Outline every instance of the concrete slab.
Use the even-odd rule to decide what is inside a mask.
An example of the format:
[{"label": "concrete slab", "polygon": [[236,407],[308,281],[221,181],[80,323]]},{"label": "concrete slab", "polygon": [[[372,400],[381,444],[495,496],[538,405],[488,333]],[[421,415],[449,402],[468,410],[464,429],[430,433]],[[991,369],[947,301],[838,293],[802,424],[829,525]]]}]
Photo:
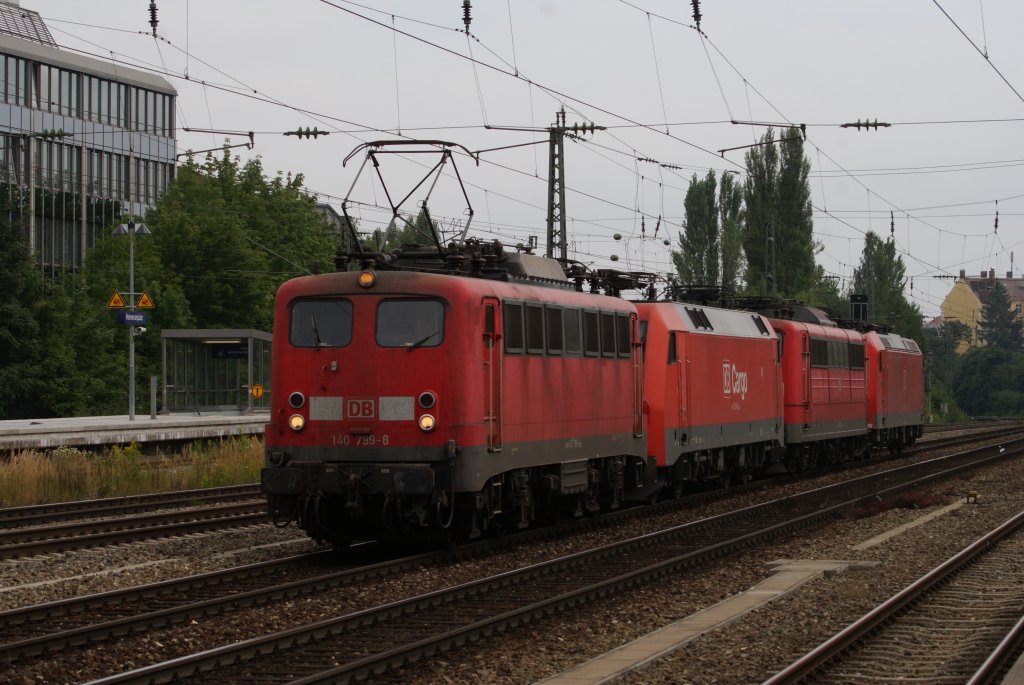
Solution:
[{"label": "concrete slab", "polygon": [[1001,681],[1002,685],[1024,685],[1024,656],[1022,656],[1011,668]]},{"label": "concrete slab", "polygon": [[777,571],[747,591],[726,599],[712,606],[557,675],[538,681],[538,685],[598,685],[619,677],[673,651],[701,634],[734,621],[746,613],[783,595],[817,577],[830,573],[871,566],[876,562],[816,560],[778,560],[769,564]]},{"label": "concrete slab", "polygon": [[863,551],[872,547],[880,544],[915,527],[922,525],[962,507],[968,500],[962,499],[952,504],[918,518],[913,521],[890,530],[852,547],[856,551]]},{"label": "concrete slab", "polygon": [[52,449],[62,447],[95,447],[105,445],[206,439],[229,436],[262,434],[269,417],[269,411],[260,411],[248,414],[214,413],[201,415],[187,414],[158,415],[154,418],[147,415],[137,415],[133,421],[126,416],[110,416],[0,421],[0,453],[31,449]]}]

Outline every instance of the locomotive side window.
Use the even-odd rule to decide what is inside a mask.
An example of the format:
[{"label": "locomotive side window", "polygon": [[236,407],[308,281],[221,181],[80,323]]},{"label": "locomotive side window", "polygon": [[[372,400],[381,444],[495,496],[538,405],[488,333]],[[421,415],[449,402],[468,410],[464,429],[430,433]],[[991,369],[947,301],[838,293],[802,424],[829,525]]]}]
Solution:
[{"label": "locomotive side window", "polygon": [[345,347],[351,342],[352,332],[353,308],[350,300],[298,300],[292,305],[289,338],[290,343],[296,347]]},{"label": "locomotive side window", "polygon": [[542,305],[526,303],[525,308],[526,348],[528,353],[533,354],[543,354],[545,349],[544,342],[544,313]]},{"label": "locomotive side window", "polygon": [[596,356],[600,354],[599,321],[597,311],[583,311],[583,323],[584,351],[587,356]]},{"label": "locomotive side window", "polygon": [[864,343],[850,343],[850,347],[849,354],[850,358],[849,368],[854,369],[864,369],[865,365],[864,360]]},{"label": "locomotive side window", "polygon": [[828,341],[812,338],[810,341],[811,363],[811,367],[819,367],[823,368],[828,366]]},{"label": "locomotive side window", "polygon": [[577,354],[581,353],[580,311],[575,309],[565,309],[563,312],[564,334],[564,344],[566,353],[573,354]]},{"label": "locomotive side window", "polygon": [[504,305],[504,324],[505,352],[509,354],[522,354],[524,350],[523,308],[522,304],[515,304],[506,302]]},{"label": "locomotive side window", "polygon": [[678,361],[676,347],[676,335],[674,331],[669,331],[668,336],[668,364],[676,364]]},{"label": "locomotive side window", "polygon": [[545,306],[547,352],[550,354],[561,355],[564,351],[563,311],[560,307],[552,306]]},{"label": "locomotive side window", "polygon": [[618,355],[621,357],[627,358],[631,356],[630,336],[630,319],[628,315],[620,314],[616,314],[615,320]]},{"label": "locomotive side window", "polygon": [[608,312],[602,312],[600,315],[601,339],[601,345],[602,355],[608,357],[613,357],[616,353],[616,339],[615,314]]},{"label": "locomotive side window", "polygon": [[376,330],[376,342],[382,347],[405,347],[411,349],[421,347],[438,347],[443,339],[444,317],[444,305],[438,300],[383,300],[378,304]]}]

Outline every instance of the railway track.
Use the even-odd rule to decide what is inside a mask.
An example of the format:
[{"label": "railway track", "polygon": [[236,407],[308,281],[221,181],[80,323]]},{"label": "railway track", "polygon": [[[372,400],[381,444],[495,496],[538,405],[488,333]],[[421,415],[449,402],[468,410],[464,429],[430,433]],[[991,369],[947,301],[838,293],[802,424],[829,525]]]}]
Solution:
[{"label": "railway track", "polygon": [[241,485],[119,497],[7,508],[0,509],[0,527],[7,528],[43,525],[92,517],[131,515],[164,509],[179,508],[214,503],[253,499],[260,496],[259,484]]},{"label": "railway track", "polygon": [[784,685],[801,682],[830,684],[899,681],[954,685],[995,682],[1006,662],[1016,654],[1022,628],[1021,610],[1024,605],[1024,538],[1024,512],[1019,513],[943,563],[768,680],[763,685]]},{"label": "railway track", "polygon": [[[0,509],[0,559],[179,535],[261,523],[268,520],[257,483],[228,487]],[[961,436],[936,444],[936,440],[904,452],[904,456],[936,449],[990,439],[995,440],[1021,431],[1015,426],[980,435]],[[733,491],[764,487],[764,481],[737,487]],[[851,468],[870,463],[861,461],[848,464]],[[888,457],[879,457],[875,462],[883,461]]]},{"label": "railway track", "polygon": [[381,561],[376,546],[365,545],[346,551],[345,557],[327,552],[233,568],[206,574],[0,612],[0,661],[31,657],[59,651],[72,646],[110,639],[129,632],[139,632],[180,622],[310,593],[396,572],[492,553],[501,548],[549,538],[555,538],[597,527],[617,524],[636,517],[694,507],[734,494],[739,490],[765,487],[766,483],[760,482],[727,491],[714,491],[642,509],[626,509],[591,518],[568,521],[552,528],[532,530],[514,537],[485,541],[451,550]]},{"label": "railway track", "polygon": [[81,548],[187,534],[267,522],[266,504],[262,499],[256,500],[250,499],[245,501],[186,508],[172,511],[134,515],[122,514],[116,518],[98,519],[76,522],[64,522],[42,526],[24,526],[0,531],[0,559],[5,559],[50,552],[61,552]]},{"label": "railway track", "polygon": [[193,682],[251,682],[273,673],[273,680],[304,682],[343,682],[360,678],[478,638],[621,591],[791,533],[836,516],[869,499],[887,496],[1024,452],[1020,443],[994,446],[898,468],[587,551],[320,622],[218,648],[94,681],[103,684],[164,682],[175,679]]}]

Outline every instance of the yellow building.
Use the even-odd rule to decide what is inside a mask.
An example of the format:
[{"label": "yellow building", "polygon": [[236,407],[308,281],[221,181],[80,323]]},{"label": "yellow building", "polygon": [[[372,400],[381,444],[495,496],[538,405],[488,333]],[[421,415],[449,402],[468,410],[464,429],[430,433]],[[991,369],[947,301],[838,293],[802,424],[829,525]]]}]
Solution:
[{"label": "yellow building", "polygon": [[994,270],[983,271],[979,277],[968,277],[962,269],[957,281],[941,305],[942,322],[957,321],[966,325],[972,331],[970,340],[960,345],[956,352],[963,352],[967,347],[981,344],[978,335],[978,324],[982,317],[982,309],[989,294],[997,281],[1006,288],[1012,309],[1020,318],[1024,309],[1024,278],[1013,278],[1012,272],[1007,272],[1006,277],[997,279]]}]

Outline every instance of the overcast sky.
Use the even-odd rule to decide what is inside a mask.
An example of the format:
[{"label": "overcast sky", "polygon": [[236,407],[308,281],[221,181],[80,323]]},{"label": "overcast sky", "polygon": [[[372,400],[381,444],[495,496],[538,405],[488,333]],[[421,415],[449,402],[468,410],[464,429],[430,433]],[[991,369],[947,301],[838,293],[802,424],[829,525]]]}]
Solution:
[{"label": "overcast sky", "polygon": [[[515,243],[535,234],[545,246],[547,135],[486,129],[484,125],[545,128],[564,105],[568,123],[592,121],[609,129],[566,144],[566,209],[571,256],[591,265],[609,266],[613,253],[629,269],[668,272],[682,222],[684,192],[691,176],[712,170],[743,172],[743,150],[719,151],[753,143],[767,129],[742,122],[807,124],[815,236],[825,247],[817,261],[847,286],[869,229],[888,238],[892,211],[897,244],[914,284],[907,292],[927,316],[935,316],[953,281],[937,277],[994,270],[1020,276],[1024,247],[1024,3],[1019,0],[701,1],[703,39],[694,29],[690,3],[678,0],[474,0],[469,40],[462,30],[462,0],[332,0],[157,0],[159,42],[151,36],[147,0],[20,0],[23,7],[39,11],[61,47],[163,73],[178,91],[179,147],[199,150],[244,141],[244,135],[186,133],[182,128],[255,132],[255,149],[236,151],[243,160],[259,155],[268,173],[302,172],[309,189],[337,207],[353,185],[363,155],[341,162],[361,142],[404,136],[447,140],[477,150],[540,141],[541,145],[483,153],[479,167],[466,157],[455,158],[474,212],[471,234]],[[404,197],[433,156],[389,156],[382,170],[393,196]],[[354,210],[366,230],[388,219],[382,189],[363,175],[353,189]],[[449,228],[464,224],[467,214],[455,181],[448,175],[438,183],[430,208]],[[301,140],[281,134],[301,126],[332,130],[328,138]],[[865,118],[893,124],[875,132],[838,127]]]}]

